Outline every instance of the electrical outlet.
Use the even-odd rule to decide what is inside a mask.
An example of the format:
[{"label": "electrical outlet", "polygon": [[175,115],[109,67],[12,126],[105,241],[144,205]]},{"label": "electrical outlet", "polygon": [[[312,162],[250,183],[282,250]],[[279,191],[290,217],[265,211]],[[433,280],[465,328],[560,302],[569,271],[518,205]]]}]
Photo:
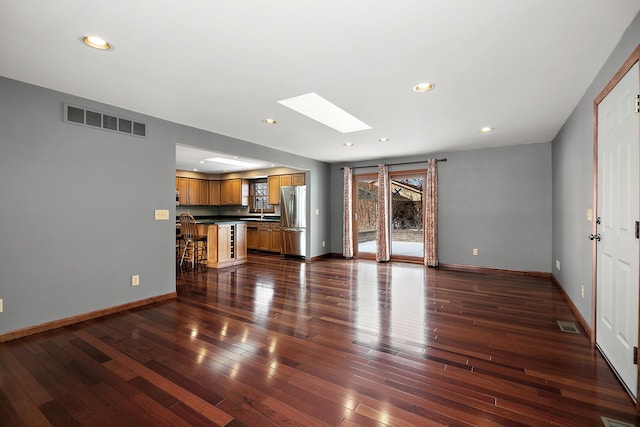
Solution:
[{"label": "electrical outlet", "polygon": [[325,247],[325,242],[323,239],[322,243],[322,247]]},{"label": "electrical outlet", "polygon": [[138,286],[140,283],[140,276],[138,275],[134,275],[132,276],[131,277],[131,286]]},{"label": "electrical outlet", "polygon": [[478,254],[478,249],[476,248],[474,248],[472,252],[473,256],[477,256]]},{"label": "electrical outlet", "polygon": [[559,270],[560,270],[560,261],[556,259],[556,269]]},{"label": "electrical outlet", "polygon": [[584,285],[581,285],[581,298],[584,299],[585,297],[584,289]]},{"label": "electrical outlet", "polygon": [[0,313],[3,312],[3,299],[0,299]]}]

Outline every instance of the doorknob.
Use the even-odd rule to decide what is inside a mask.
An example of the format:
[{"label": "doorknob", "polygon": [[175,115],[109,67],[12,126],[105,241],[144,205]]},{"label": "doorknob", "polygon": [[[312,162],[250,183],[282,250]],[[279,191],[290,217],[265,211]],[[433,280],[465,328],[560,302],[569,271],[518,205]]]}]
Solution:
[{"label": "doorknob", "polygon": [[600,241],[601,239],[599,232],[598,234],[591,234],[589,235],[589,239],[592,240]]}]

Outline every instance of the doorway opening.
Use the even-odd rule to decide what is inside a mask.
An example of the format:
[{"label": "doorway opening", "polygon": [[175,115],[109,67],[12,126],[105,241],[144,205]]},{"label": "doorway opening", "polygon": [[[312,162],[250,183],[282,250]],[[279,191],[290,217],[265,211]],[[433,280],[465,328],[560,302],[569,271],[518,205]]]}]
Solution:
[{"label": "doorway opening", "polygon": [[[390,236],[391,259],[415,262],[424,262],[424,212],[425,208],[424,187],[426,176],[424,171],[389,172],[390,187],[390,211],[387,216],[389,222]],[[363,174],[355,176],[354,182],[354,234],[354,255],[359,258],[375,259],[377,248],[377,240],[376,231],[378,221],[385,220],[378,217],[378,189],[377,174]]]}]

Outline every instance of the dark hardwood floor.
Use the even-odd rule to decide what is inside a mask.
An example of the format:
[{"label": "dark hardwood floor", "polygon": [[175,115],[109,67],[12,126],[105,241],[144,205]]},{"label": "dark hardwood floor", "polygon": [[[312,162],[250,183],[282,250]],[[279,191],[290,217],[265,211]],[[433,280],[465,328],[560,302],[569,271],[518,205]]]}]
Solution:
[{"label": "dark hardwood floor", "polygon": [[634,405],[599,354],[591,348],[587,335],[560,332],[555,320],[577,321],[562,297],[548,279],[498,276],[428,269],[418,265],[333,259],[310,263],[254,254],[246,265],[217,270],[178,272],[177,279],[178,298],[0,344],[0,425],[5,426],[148,426],[170,425],[285,426],[489,426],[602,426],[601,415],[640,426],[640,418]]}]

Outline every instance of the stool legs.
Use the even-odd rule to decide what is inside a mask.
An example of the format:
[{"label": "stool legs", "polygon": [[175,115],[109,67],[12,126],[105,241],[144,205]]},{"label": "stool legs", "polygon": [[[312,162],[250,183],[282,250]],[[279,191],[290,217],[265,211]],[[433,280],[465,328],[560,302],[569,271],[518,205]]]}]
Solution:
[{"label": "stool legs", "polygon": [[[191,263],[191,267],[195,269],[195,265],[205,259],[203,255],[207,252],[206,243],[207,242],[188,239],[184,240],[184,247],[180,261],[180,266],[182,267],[185,257],[187,257],[187,261]],[[202,243],[202,247],[200,247],[199,243]]]}]

